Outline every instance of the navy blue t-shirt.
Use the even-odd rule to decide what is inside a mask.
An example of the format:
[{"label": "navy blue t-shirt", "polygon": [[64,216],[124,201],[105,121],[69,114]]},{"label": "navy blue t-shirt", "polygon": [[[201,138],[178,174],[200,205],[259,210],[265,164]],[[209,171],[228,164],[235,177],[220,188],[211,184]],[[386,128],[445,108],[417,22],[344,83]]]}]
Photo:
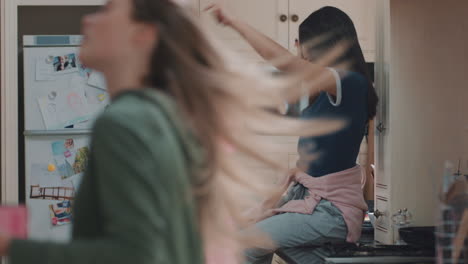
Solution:
[{"label": "navy blue t-shirt", "polygon": [[[348,169],[356,166],[356,162],[362,140],[364,136],[368,119],[368,105],[367,101],[368,87],[368,82],[362,74],[353,72],[347,72],[342,74],[341,87],[341,103],[339,94],[339,87],[337,87],[337,98],[332,98],[327,92],[321,92],[315,102],[301,112],[301,118],[337,118],[346,121],[346,126],[340,130],[323,136],[304,138],[300,138],[298,146],[299,157],[298,168],[304,169],[306,173],[314,177],[318,177]],[[311,161],[311,154],[318,154],[318,157]]]}]

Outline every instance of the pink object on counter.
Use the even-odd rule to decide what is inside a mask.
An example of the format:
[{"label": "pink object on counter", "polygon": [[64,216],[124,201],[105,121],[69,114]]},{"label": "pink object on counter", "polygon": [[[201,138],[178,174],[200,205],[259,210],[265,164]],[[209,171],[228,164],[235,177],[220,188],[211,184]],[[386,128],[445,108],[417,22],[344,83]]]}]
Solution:
[{"label": "pink object on counter", "polygon": [[7,235],[13,238],[23,239],[27,238],[28,222],[27,209],[23,206],[15,206],[17,207],[9,206],[0,206],[0,233]]},{"label": "pink object on counter", "polygon": [[299,171],[293,176],[295,181],[301,184],[308,189],[310,195],[301,200],[293,200],[288,202],[280,208],[274,209],[271,211],[276,214],[289,212],[305,214],[312,214],[315,208],[321,199],[328,200],[339,209],[342,213],[348,229],[347,242],[353,243],[359,240],[361,233],[365,212],[368,208],[363,196],[362,185],[362,178],[365,177],[365,172],[359,165],[353,168],[339,172],[330,174],[320,177],[313,177],[303,172]]}]

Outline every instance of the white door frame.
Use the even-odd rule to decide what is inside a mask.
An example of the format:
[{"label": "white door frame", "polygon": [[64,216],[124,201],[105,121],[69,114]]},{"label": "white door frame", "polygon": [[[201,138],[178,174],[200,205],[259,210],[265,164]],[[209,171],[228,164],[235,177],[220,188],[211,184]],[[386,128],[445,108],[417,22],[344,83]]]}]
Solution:
[{"label": "white door frame", "polygon": [[18,7],[23,6],[78,6],[101,5],[105,3],[105,0],[0,0],[1,6],[1,49],[1,71],[0,104],[1,124],[0,128],[1,136],[1,169],[0,173],[1,177],[1,203],[14,204],[18,204],[19,188],[18,181],[19,177],[18,148],[18,68]]}]

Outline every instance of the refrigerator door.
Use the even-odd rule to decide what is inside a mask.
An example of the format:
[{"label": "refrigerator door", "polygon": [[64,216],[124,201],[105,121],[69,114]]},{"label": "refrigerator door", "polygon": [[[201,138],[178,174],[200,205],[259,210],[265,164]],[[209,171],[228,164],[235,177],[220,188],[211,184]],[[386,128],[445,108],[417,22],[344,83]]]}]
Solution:
[{"label": "refrigerator door", "polygon": [[29,225],[28,229],[30,238],[62,241],[66,241],[70,238],[71,230],[71,214],[65,210],[56,209],[59,204],[65,201],[72,200],[78,188],[87,163],[87,155],[89,151],[89,136],[85,134],[79,135],[28,136],[25,147],[26,163],[26,178],[25,182],[26,198],[26,202],[29,212]]},{"label": "refrigerator door", "polygon": [[[47,127],[41,111],[40,103],[44,98],[53,103],[51,99],[53,95],[57,96],[61,89],[69,86],[72,77],[71,74],[64,74],[62,75],[53,73],[53,66],[52,62],[48,63],[50,54],[76,54],[78,50],[76,47],[62,47],[58,48],[42,47],[36,47],[32,48],[24,48],[24,101],[25,123],[25,130],[36,130],[59,129],[59,127]],[[46,108],[47,112],[43,115],[52,114],[57,111],[52,104]],[[63,129],[66,127],[60,127]]]},{"label": "refrigerator door", "polygon": [[105,89],[105,82],[101,74],[92,71],[82,66],[78,59],[79,53],[78,47],[69,46],[58,47],[26,46],[24,50],[24,96],[25,130],[58,130],[73,127],[77,129],[91,129],[94,120],[109,102],[108,95]]},{"label": "refrigerator door", "polygon": [[21,164],[25,166],[25,200],[30,214],[29,225],[30,238],[66,241],[70,238],[72,215],[71,206],[82,176],[86,168],[89,150],[89,138],[94,120],[108,104],[108,96],[102,75],[84,67],[79,60],[79,45],[81,41],[81,36],[25,36],[23,40],[24,46],[24,98],[22,107],[24,108],[24,155],[21,159]]}]

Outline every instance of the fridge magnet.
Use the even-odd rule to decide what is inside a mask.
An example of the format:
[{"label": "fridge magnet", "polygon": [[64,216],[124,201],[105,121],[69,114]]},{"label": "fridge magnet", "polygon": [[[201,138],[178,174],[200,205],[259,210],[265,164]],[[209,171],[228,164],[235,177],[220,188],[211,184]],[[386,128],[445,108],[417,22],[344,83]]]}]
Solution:
[{"label": "fridge magnet", "polygon": [[54,101],[57,96],[57,92],[55,91],[53,91],[49,93],[48,96],[49,100]]},{"label": "fridge magnet", "polygon": [[97,96],[99,101],[102,102],[106,99],[106,94],[100,94]]},{"label": "fridge magnet", "polygon": [[77,58],[76,54],[74,53],[64,55],[54,56],[53,61],[52,68],[53,66],[53,72],[56,74],[62,74],[71,73],[79,71],[78,67]]},{"label": "fridge magnet", "polygon": [[70,201],[64,201],[62,202],[61,202],[49,205],[49,209],[50,213],[51,221],[52,226],[60,226],[72,223],[72,206]]},{"label": "fridge magnet", "polygon": [[51,143],[52,151],[59,174],[63,180],[77,174],[83,173],[87,166],[88,160],[89,151],[88,147],[75,148],[74,139],[69,139],[62,141],[56,141]]},{"label": "fridge magnet", "polygon": [[50,56],[47,56],[45,60],[46,64],[51,64],[53,62],[54,58],[54,56],[52,55],[48,55]]},{"label": "fridge magnet", "polygon": [[48,171],[51,172],[57,171],[56,170],[56,166],[53,164],[48,164]]}]

